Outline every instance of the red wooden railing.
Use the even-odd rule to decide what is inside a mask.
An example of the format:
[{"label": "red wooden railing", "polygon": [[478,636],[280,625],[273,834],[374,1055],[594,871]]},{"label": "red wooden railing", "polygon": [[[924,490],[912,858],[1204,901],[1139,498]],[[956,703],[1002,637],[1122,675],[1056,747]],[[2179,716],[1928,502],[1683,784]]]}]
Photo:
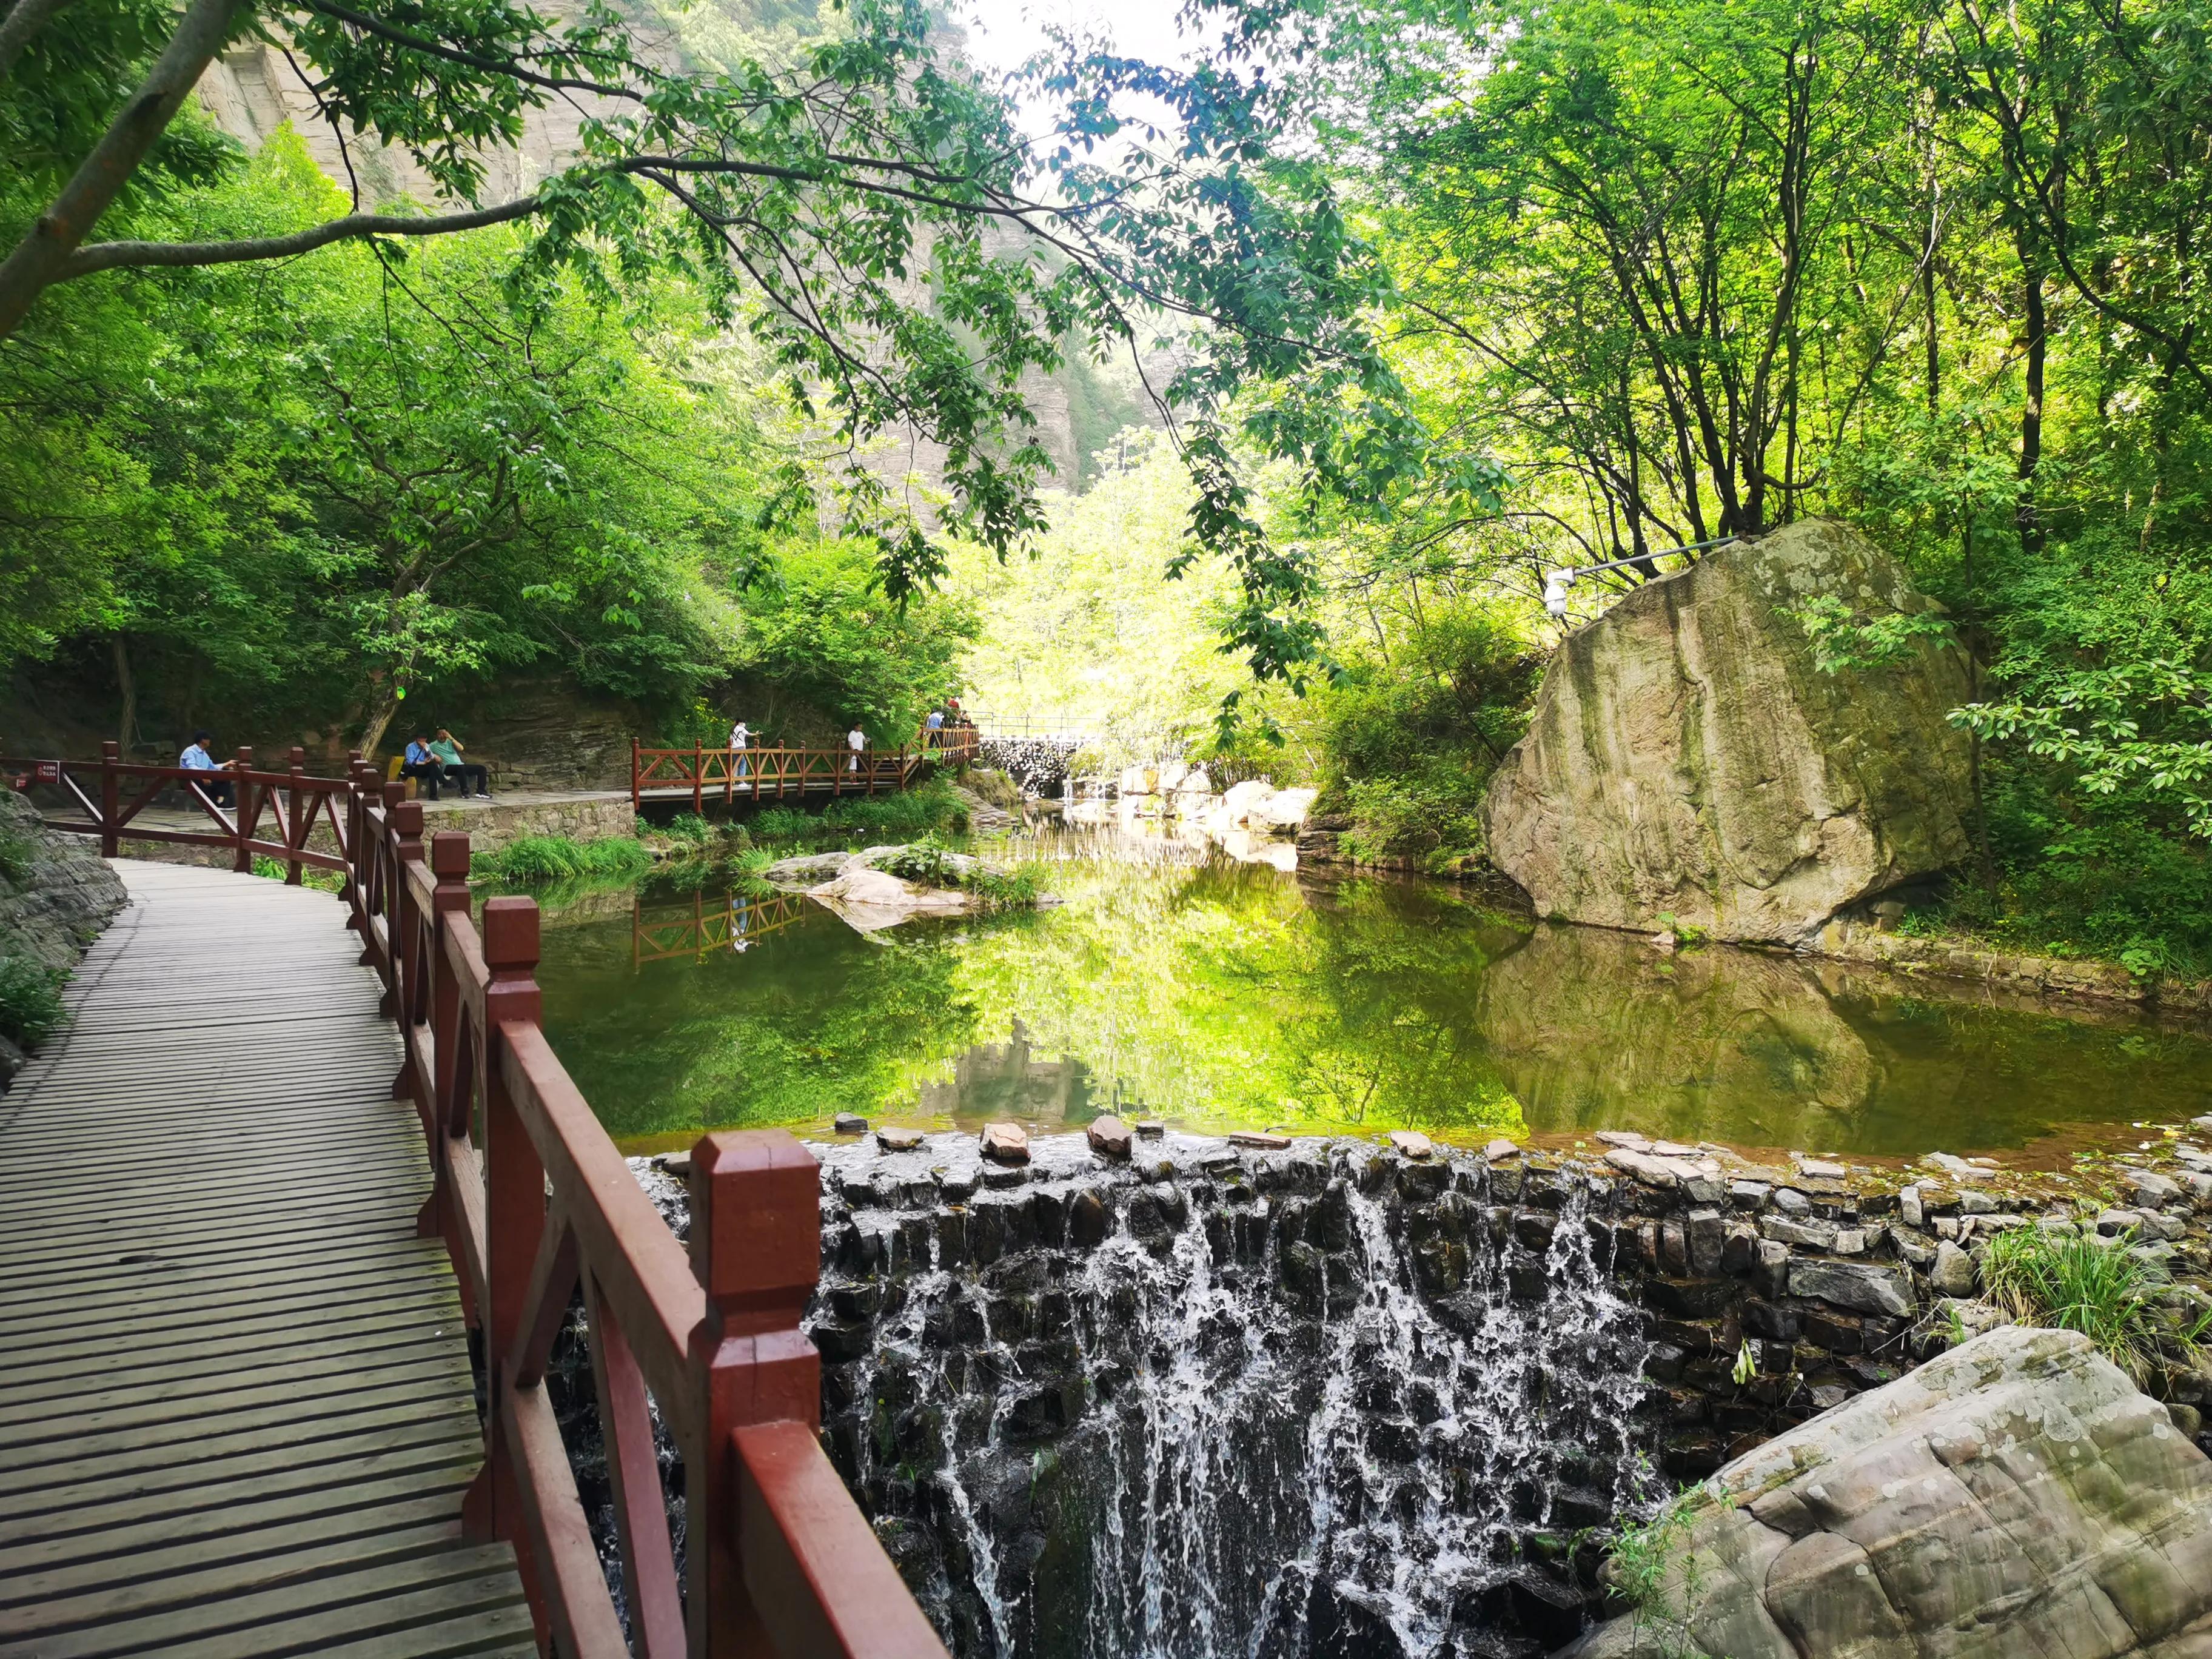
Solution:
[{"label": "red wooden railing", "polygon": [[[351,821],[349,782],[306,776],[304,749],[292,747],[283,772],[255,769],[252,748],[236,749],[228,770],[208,771],[121,762],[116,741],[103,742],[101,759],[88,763],[0,757],[0,775],[25,791],[44,786],[59,793],[64,799],[64,815],[44,820],[51,828],[99,837],[104,856],[114,857],[122,839],[232,849],[235,871],[250,872],[257,854],[286,863],[288,884],[300,884],[303,866],[341,871],[349,867]],[[160,795],[173,789],[190,811],[204,815],[214,828],[183,830],[136,822]],[[311,848],[308,842],[319,826],[331,832],[328,848]],[[216,797],[225,792],[234,796],[234,805],[225,808]]]},{"label": "red wooden railing", "polygon": [[[248,794],[225,825],[240,848],[344,871],[347,914],[405,1041],[392,1096],[412,1102],[425,1129],[434,1181],[417,1231],[445,1240],[489,1369],[484,1463],[464,1504],[465,1529],[514,1543],[544,1650],[589,1659],[623,1655],[945,1659],[941,1646],[820,1447],[820,1358],[799,1323],[819,1273],[818,1176],[811,1154],[781,1130],[709,1133],[693,1148],[690,1255],[665,1225],[551,1049],[539,1023],[538,907],[529,897],[493,897],[472,920],[465,834],[423,835],[423,808],[356,760],[345,781],[238,771],[239,788],[292,793],[281,844],[257,840]],[[584,1302],[630,1630],[624,1637],[543,1382],[552,1344],[577,1293]],[[10,774],[63,788],[87,813],[58,826],[112,842],[136,810],[116,806],[117,781],[176,773],[117,763],[112,749],[97,768],[46,761],[5,763]],[[654,1407],[682,1455],[688,1522],[685,1580],[680,1592],[653,1443]],[[342,856],[305,849],[308,798],[327,808]],[[104,791],[95,808],[80,782],[97,769]]]},{"label": "red wooden railing", "polygon": [[963,726],[918,734],[915,744],[896,749],[805,749],[770,745],[737,750],[696,745],[687,748],[647,748],[633,738],[631,791],[634,808],[650,799],[666,801],[690,793],[693,810],[701,811],[710,799],[728,806],[739,801],[814,796],[872,795],[907,787],[933,763],[963,764],[974,760],[981,738],[974,727]]}]

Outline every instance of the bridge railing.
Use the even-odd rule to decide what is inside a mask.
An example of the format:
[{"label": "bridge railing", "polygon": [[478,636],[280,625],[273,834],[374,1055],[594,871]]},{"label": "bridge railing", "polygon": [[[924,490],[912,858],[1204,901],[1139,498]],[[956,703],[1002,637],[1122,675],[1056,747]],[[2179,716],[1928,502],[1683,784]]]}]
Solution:
[{"label": "bridge railing", "polygon": [[[352,852],[349,781],[307,776],[304,749],[291,747],[283,772],[256,769],[252,748],[236,749],[227,770],[209,771],[122,762],[117,742],[108,740],[97,763],[0,757],[0,776],[24,791],[60,795],[62,814],[44,818],[49,828],[99,838],[104,856],[116,857],[122,840],[225,848],[232,851],[234,869],[250,872],[257,855],[285,863],[287,884],[301,884],[303,868],[346,871]],[[164,793],[178,795],[196,827],[188,830],[140,821],[141,815]],[[318,829],[328,830],[328,846],[309,846]]]},{"label": "bridge railing", "polygon": [[[429,1145],[434,1185],[417,1226],[446,1240],[489,1369],[485,1463],[465,1506],[469,1528],[514,1542],[544,1645],[562,1655],[852,1656],[852,1659],[942,1658],[944,1650],[819,1446],[820,1358],[799,1324],[819,1272],[818,1176],[811,1155],[783,1131],[716,1133],[692,1152],[689,1255],[660,1218],[550,1047],[539,1024],[538,906],[528,897],[492,897],[472,922],[465,834],[422,835],[422,809],[362,767],[352,784],[352,916],[406,1040],[394,1094],[415,1103]],[[581,1296],[630,1626],[626,1642],[543,1383],[553,1343]],[[681,1593],[653,1437],[655,1407],[682,1460],[688,1527]]]},{"label": "bridge railing", "polygon": [[874,794],[907,787],[931,763],[962,764],[972,760],[979,745],[978,734],[971,726],[920,733],[915,744],[899,748],[815,749],[753,745],[743,750],[702,746],[653,748],[633,740],[631,791],[634,808],[648,800],[680,799],[688,791],[695,811],[714,800],[726,805],[746,800]]},{"label": "bridge railing", "polygon": [[[79,812],[55,827],[98,836],[109,854],[123,837],[234,848],[240,871],[258,854],[344,872],[343,901],[404,1037],[404,1061],[392,1089],[420,1115],[434,1179],[417,1231],[445,1241],[488,1369],[484,1462],[463,1504],[468,1534],[513,1542],[543,1649],[578,1659],[844,1656],[848,1659],[944,1659],[944,1650],[819,1446],[820,1360],[799,1324],[819,1272],[818,1176],[810,1153],[782,1131],[709,1133],[693,1148],[689,1253],[663,1221],[553,1052],[540,1025],[538,906],[528,897],[495,897],[472,920],[466,835],[423,835],[423,809],[355,756],[346,780],[307,778],[298,749],[284,774],[254,770],[248,750],[224,775],[123,763],[111,743],[98,763],[0,757],[0,775],[13,786],[59,794]],[[627,1634],[600,1563],[544,1382],[552,1345],[580,1297],[614,1507]],[[685,1583],[679,1589],[653,1432],[656,1409],[683,1461],[686,1516]],[[222,832],[158,830],[133,822],[156,793],[179,784]],[[335,853],[307,847],[316,825],[328,825]],[[221,781],[237,792],[229,817],[212,795]]]}]

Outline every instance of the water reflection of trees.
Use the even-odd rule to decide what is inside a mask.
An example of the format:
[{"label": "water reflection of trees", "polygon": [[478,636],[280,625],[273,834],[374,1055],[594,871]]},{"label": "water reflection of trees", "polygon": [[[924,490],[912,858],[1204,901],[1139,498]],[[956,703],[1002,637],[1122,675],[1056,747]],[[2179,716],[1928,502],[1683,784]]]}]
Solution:
[{"label": "water reflection of trees", "polygon": [[1297,880],[1261,866],[1074,856],[1054,862],[1048,884],[1068,901],[1060,909],[952,924],[927,923],[865,939],[830,917],[800,908],[756,951],[720,948],[634,969],[631,916],[548,929],[544,979],[554,1042],[617,1136],[676,1144],[705,1126],[818,1122],[843,1109],[904,1121],[1008,1117],[1073,1126],[1106,1109],[1214,1127],[1495,1129],[1631,1127],[1689,1140],[1906,1152],[2015,1145],[2055,1122],[2156,1115],[2194,1103],[2212,1080],[2212,1046],[2123,1020],[2110,1029],[1966,1001],[1957,987],[1909,994],[1898,981],[1780,956],[1711,948],[1662,957],[1638,936],[1515,921],[1452,890],[1388,879]]}]

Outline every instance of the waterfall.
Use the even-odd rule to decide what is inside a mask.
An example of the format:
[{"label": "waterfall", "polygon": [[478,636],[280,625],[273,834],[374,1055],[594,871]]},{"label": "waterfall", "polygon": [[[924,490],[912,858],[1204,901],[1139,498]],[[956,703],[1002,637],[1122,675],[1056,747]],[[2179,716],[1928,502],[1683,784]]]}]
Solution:
[{"label": "waterfall", "polygon": [[1145,1145],[1134,1168],[1100,1164],[1077,1135],[1038,1141],[1028,1171],[984,1170],[968,1136],[942,1135],[906,1155],[862,1144],[824,1148],[824,1280],[810,1325],[825,1358],[825,1425],[833,1455],[954,1652],[965,1659],[1405,1659],[1540,1650],[1547,1610],[1573,1628],[1579,1534],[1614,1519],[1633,1496],[1643,1321],[1610,1287],[1610,1239],[1590,1192],[1571,1176],[1494,1176],[1481,1159],[1401,1160],[1366,1143],[1314,1141],[1258,1152],[1186,1136]]}]

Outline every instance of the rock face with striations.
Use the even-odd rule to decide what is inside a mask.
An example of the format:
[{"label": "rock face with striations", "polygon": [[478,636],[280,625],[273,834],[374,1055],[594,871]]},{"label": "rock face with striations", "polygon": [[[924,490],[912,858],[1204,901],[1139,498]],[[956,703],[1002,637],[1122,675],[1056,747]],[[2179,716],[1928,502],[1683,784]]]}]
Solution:
[{"label": "rock face with striations", "polygon": [[1715,550],[1690,568],[1644,585],[1565,641],[1542,679],[1531,729],[1498,769],[1482,811],[1492,858],[1550,917],[1622,928],[1654,928],[1662,912],[1729,939],[1796,945],[1841,908],[1956,864],[1967,856],[1968,739],[1943,717],[1969,696],[1965,657],[1954,645],[1919,641],[1900,664],[1822,674],[1793,611],[1829,595],[1865,617],[1928,611],[1897,563],[1849,526],[1816,520]]},{"label": "rock face with striations", "polygon": [[1714,1477],[1732,1504],[1705,1503],[1692,1520],[1662,1594],[1672,1630],[1655,1629],[1651,1610],[1600,1626],[1567,1651],[1573,1659],[1622,1659],[1635,1650],[1748,1659],[1850,1654],[1866,1659],[2064,1654],[2070,1659],[2178,1658],[2212,1652],[2212,1462],[2172,1425],[2168,1414],[2075,1334],[2007,1327],[1979,1336],[1896,1382],[1760,1446]]},{"label": "rock face with striations", "polygon": [[49,969],[73,969],[84,947],[127,901],[121,881],[100,857],[94,840],[46,830],[27,798],[0,788],[0,839],[15,855],[0,861],[0,954],[24,956]]}]

